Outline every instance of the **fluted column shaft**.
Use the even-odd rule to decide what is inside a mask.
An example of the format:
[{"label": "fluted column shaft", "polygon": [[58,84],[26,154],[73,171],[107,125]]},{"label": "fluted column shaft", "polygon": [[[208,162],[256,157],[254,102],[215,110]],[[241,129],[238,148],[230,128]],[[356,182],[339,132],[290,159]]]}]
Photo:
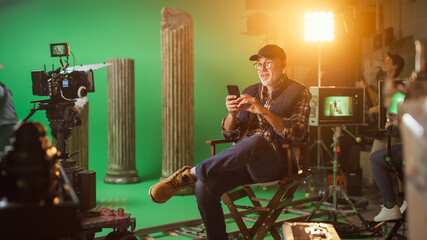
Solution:
[{"label": "fluted column shaft", "polygon": [[118,59],[108,59],[107,62],[113,64],[107,69],[108,107],[108,167],[104,181],[107,183],[134,183],[139,181],[135,164],[135,108],[134,85],[134,59]]},{"label": "fluted column shaft", "polygon": [[163,118],[162,127],[163,154],[162,167],[162,178],[168,177],[180,168],[186,165],[192,166],[194,164],[193,157],[194,117],[194,60],[193,21],[190,15],[180,10],[172,8],[162,8],[161,31],[161,48],[162,70],[162,120]]},{"label": "fluted column shaft", "polygon": [[89,139],[88,135],[89,117],[88,119],[89,113],[89,101],[87,97],[83,98],[79,98],[76,100],[75,107],[80,112],[81,125],[73,128],[72,133],[70,137],[67,142],[66,149],[68,153],[72,153],[76,151],[80,150],[80,152],[71,158],[76,161],[76,165],[81,167],[85,170],[88,170],[88,159]]}]

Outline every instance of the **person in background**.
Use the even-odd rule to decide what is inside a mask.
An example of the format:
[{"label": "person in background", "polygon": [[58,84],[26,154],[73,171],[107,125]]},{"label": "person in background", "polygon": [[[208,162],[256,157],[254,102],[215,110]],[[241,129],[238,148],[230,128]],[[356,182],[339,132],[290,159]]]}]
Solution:
[{"label": "person in background", "polygon": [[[379,79],[392,81],[400,78],[400,74],[405,66],[405,61],[400,55],[396,54],[392,54],[388,52],[387,54],[388,56],[383,62],[381,71],[382,75],[378,77]],[[387,137],[385,137],[383,133],[376,129],[375,138],[372,146],[371,153],[375,152],[386,147]],[[396,93],[396,89],[388,89],[387,94],[390,94],[386,96],[384,106],[390,106],[390,102],[391,96]],[[371,113],[375,114],[379,114],[379,109],[376,105],[370,109]],[[392,144],[396,144],[400,142],[400,139],[395,137],[391,137]],[[372,91],[367,90],[369,95],[375,98],[375,94],[371,94]],[[377,106],[379,101],[378,98],[378,94],[376,94],[376,100]],[[370,88],[362,83],[362,86]]]},{"label": "person in background", "polygon": [[12,134],[14,125],[18,122],[18,119],[12,97],[12,92],[6,87],[4,83],[0,82],[0,152],[2,152],[5,146],[9,144],[10,135]]},{"label": "person in background", "polygon": [[[386,96],[384,100],[384,105],[387,109],[387,121],[385,125],[387,136],[382,140],[375,139],[370,156],[370,160],[371,168],[375,182],[379,189],[384,202],[380,212],[374,219],[376,222],[399,219],[403,218],[402,214],[406,209],[406,201],[403,201],[402,206],[399,207],[397,198],[394,192],[393,184],[393,180],[390,175],[391,169],[390,163],[386,162],[385,156],[386,157],[403,160],[403,150],[402,145],[400,142],[400,135],[397,120],[397,114],[398,104],[402,104],[405,97],[393,83],[393,80],[397,79],[404,66],[405,63],[403,59],[400,55],[388,53],[388,56],[384,62],[382,68],[386,75]],[[390,150],[386,146],[387,138],[394,138],[398,140],[391,141]],[[403,190],[402,185],[400,182],[398,197],[403,198]],[[387,156],[390,152],[391,156]]]}]

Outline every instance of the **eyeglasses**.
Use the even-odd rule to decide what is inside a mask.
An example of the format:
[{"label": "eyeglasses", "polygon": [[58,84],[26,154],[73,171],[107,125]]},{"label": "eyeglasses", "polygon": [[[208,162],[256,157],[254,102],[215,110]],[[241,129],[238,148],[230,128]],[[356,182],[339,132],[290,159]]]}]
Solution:
[{"label": "eyeglasses", "polygon": [[254,65],[255,69],[259,71],[263,69],[264,68],[268,70],[270,70],[272,67],[274,63],[273,61],[267,61],[264,63],[258,62],[254,63]]}]

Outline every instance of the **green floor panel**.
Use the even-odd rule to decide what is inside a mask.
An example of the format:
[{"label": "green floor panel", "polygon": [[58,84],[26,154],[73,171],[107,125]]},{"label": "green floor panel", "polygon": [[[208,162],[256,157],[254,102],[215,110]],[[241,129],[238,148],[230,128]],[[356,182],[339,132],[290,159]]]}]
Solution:
[{"label": "green floor panel", "polygon": [[[97,181],[97,205],[116,210],[123,207],[126,213],[130,213],[132,218],[136,218],[136,229],[141,229],[200,218],[195,197],[194,195],[180,196],[174,196],[167,202],[163,204],[157,204],[152,202],[148,195],[148,191],[151,186],[159,181],[157,180],[151,180],[133,184],[107,184],[101,181]],[[263,187],[257,186],[253,188],[259,198],[270,198],[275,192],[278,187]],[[192,239],[184,236],[177,236],[179,237],[165,235],[161,233],[149,234],[157,239],[172,239],[176,240],[185,239]],[[226,219],[227,231],[238,230],[237,225],[229,219]],[[293,199],[299,199],[307,196],[304,192],[297,190]],[[104,229],[96,234],[96,237],[107,235],[113,229]],[[297,214],[282,214],[278,219],[286,219],[291,217],[300,216]],[[250,200],[239,200],[239,204],[250,204]],[[309,208],[303,209],[309,211],[315,207],[305,204]],[[229,213],[228,208],[223,204],[224,212]],[[273,239],[269,234],[265,239]]]}]

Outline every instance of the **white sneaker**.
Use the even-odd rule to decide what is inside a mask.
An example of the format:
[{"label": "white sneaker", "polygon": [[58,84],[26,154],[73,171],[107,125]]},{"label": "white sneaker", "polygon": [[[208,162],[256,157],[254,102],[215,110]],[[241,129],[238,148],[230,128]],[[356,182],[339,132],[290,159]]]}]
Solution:
[{"label": "white sneaker", "polygon": [[382,208],[380,212],[377,216],[373,217],[375,222],[379,222],[391,220],[395,220],[403,218],[402,214],[400,212],[398,205],[395,205],[393,208],[389,209],[384,206]]},{"label": "white sneaker", "polygon": [[407,201],[404,200],[401,206],[400,207],[400,213],[402,214],[406,211],[407,207]]}]

